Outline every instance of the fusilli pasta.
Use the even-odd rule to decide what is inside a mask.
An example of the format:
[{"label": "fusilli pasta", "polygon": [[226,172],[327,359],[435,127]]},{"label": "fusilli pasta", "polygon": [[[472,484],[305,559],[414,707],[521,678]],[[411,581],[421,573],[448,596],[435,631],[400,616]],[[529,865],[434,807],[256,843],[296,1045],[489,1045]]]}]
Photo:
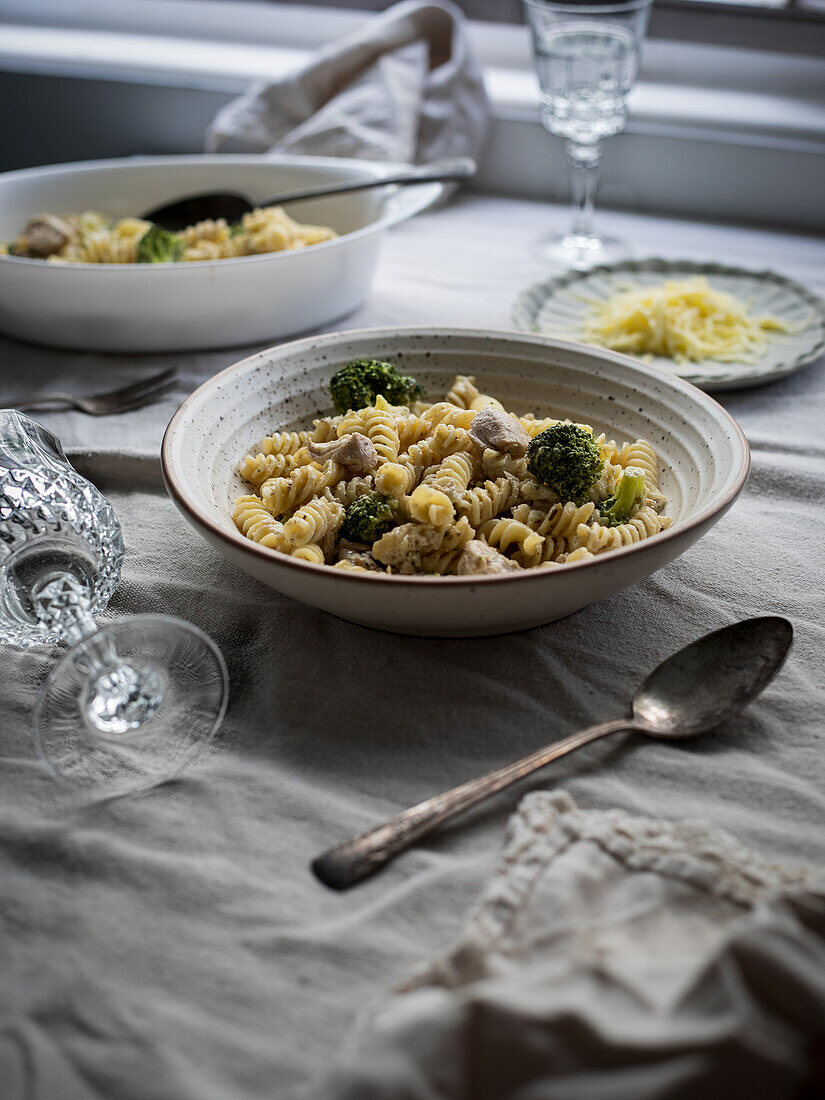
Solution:
[{"label": "fusilli pasta", "polygon": [[[128,264],[142,262],[209,261],[255,255],[305,247],[335,238],[337,234],[332,228],[301,223],[289,217],[281,207],[273,206],[255,209],[245,214],[237,224],[229,225],[225,219],[199,221],[166,238],[175,245],[161,257],[148,261],[140,246],[141,240],[153,226],[151,222],[135,217],[127,217],[115,220],[93,211],[62,217],[42,213],[30,220],[15,242],[0,245],[0,252],[61,263]],[[43,223],[48,223],[51,232],[45,237],[42,232]]]},{"label": "fusilli pasta", "polygon": [[[445,400],[428,405],[416,401],[415,412],[377,396],[372,405],[337,416],[316,418],[311,430],[274,432],[242,459],[237,472],[257,492],[238,497],[232,517],[243,535],[269,548],[308,562],[364,574],[480,575],[582,562],[658,534],[673,522],[660,512],[665,499],[658,487],[658,458],[645,439],[618,445],[601,434],[593,440],[602,456],[600,474],[581,499],[567,501],[528,472],[528,457],[512,446],[510,451],[490,432],[485,439],[482,419],[504,425],[507,415],[498,401],[480,392],[471,376],[457,376]],[[530,415],[517,418],[530,439],[566,421]],[[633,502],[616,506],[615,498],[626,472],[635,480]],[[349,453],[366,453],[372,461],[359,469]],[[346,437],[359,446],[344,450],[335,442]],[[488,410],[472,428],[479,410]],[[577,424],[592,436],[591,427]]]}]

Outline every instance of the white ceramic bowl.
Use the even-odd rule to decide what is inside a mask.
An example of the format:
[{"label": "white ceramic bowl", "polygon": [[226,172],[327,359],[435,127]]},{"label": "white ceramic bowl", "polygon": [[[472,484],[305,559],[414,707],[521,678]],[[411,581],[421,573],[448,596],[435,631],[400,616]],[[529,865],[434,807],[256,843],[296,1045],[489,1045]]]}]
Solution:
[{"label": "white ceramic bowl", "polygon": [[[745,483],[749,468],[749,446],[739,426],[719,404],[689,383],[636,360],[612,352],[543,337],[491,331],[421,328],[365,330],[318,336],[263,351],[232,366],[210,379],[185,401],[168,425],[161,450],[166,485],[176,505],[203,537],[240,568],[271,587],[356,623],[402,633],[445,636],[493,635],[535,626],[557,619],[643,579],[681,554],[728,510]],[[456,373],[474,374],[480,386],[514,411],[557,415],[589,423],[620,441],[642,437],[654,444],[660,459],[660,480],[675,522],[669,530],[650,539],[588,561],[497,576],[433,578],[358,574],[298,561],[258,545],[240,535],[230,516],[235,497],[248,490],[233,471],[244,454],[271,431],[305,425],[330,408],[326,385],[332,373],[347,361],[365,357],[388,358],[424,382],[429,396],[443,396]]]},{"label": "white ceramic bowl", "polygon": [[[83,350],[130,352],[194,350],[258,343],[314,329],[347,315],[363,303],[370,287],[384,230],[429,206],[443,192],[441,183],[395,189],[379,189],[299,203],[291,210],[299,220],[332,226],[341,236],[309,248],[221,261],[149,265],[58,264],[0,256],[0,331],[25,340]],[[286,156],[271,157],[222,155],[132,158],[54,166],[0,174],[0,240],[14,240],[32,215],[46,211],[62,215],[92,209],[117,217],[139,215],[165,201],[210,190],[236,190],[257,201],[302,186],[386,175],[405,166],[342,159]]]}]

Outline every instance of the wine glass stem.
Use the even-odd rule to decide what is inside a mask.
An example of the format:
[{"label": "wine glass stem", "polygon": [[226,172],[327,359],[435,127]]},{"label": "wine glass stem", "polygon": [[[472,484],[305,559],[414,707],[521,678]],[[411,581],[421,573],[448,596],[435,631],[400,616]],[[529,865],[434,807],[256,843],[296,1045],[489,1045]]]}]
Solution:
[{"label": "wine glass stem", "polygon": [[84,662],[88,685],[83,702],[87,720],[102,733],[120,735],[141,725],[153,717],[160,705],[164,691],[160,675],[150,666],[134,666],[123,660],[106,632],[99,630],[92,615],[88,592],[70,572],[48,574],[41,585],[35,586],[34,595],[40,618],[62,633],[64,639],[73,647],[87,641]]},{"label": "wine glass stem", "polygon": [[594,238],[593,217],[601,152],[599,143],[579,144],[571,141],[567,143],[573,220],[571,233],[576,237]]},{"label": "wine glass stem", "polygon": [[68,645],[73,646],[98,632],[98,627],[90,611],[88,602],[73,608],[71,620],[64,616],[61,623],[64,633],[64,640]]},{"label": "wine glass stem", "polygon": [[67,570],[54,571],[47,568],[43,576],[32,586],[32,599],[38,619],[60,635],[69,645],[74,645],[97,632],[98,628],[91,613],[91,603],[86,585],[73,573]]}]

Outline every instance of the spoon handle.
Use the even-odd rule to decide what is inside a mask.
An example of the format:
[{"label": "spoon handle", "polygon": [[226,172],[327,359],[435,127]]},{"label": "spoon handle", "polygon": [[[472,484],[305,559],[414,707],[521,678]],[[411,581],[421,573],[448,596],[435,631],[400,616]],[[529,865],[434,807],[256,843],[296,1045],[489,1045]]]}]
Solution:
[{"label": "spoon handle", "polygon": [[344,890],[368,877],[435,827],[562,756],[611,733],[636,728],[634,720],[629,718],[612,720],[588,728],[543,748],[521,759],[426,800],[406,810],[382,824],[322,854],[313,861],[311,870],[322,883],[335,889]]},{"label": "spoon handle", "polygon": [[413,184],[467,179],[475,175],[477,165],[470,157],[458,157],[411,168],[395,175],[378,178],[372,178],[344,183],[339,182],[286,192],[255,204],[263,207],[319,197],[342,194],[397,184]]}]

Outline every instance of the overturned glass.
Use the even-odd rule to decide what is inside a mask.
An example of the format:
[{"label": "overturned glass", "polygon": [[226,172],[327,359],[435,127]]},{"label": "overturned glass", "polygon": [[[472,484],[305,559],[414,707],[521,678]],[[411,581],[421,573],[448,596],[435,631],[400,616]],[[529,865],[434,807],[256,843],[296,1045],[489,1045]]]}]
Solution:
[{"label": "overturned glass", "polygon": [[93,617],[105,609],[119,582],[124,553],[122,531],[112,507],[101,493],[72,467],[55,435],[17,410],[0,410],[0,642],[24,648],[65,641],[71,648],[52,671],[42,689],[34,718],[40,752],[59,778],[110,795],[145,789],[174,776],[200,753],[213,738],[223,718],[228,694],[228,677],[223,657],[210,638],[192,625],[164,616],[137,616],[98,628]]}]

